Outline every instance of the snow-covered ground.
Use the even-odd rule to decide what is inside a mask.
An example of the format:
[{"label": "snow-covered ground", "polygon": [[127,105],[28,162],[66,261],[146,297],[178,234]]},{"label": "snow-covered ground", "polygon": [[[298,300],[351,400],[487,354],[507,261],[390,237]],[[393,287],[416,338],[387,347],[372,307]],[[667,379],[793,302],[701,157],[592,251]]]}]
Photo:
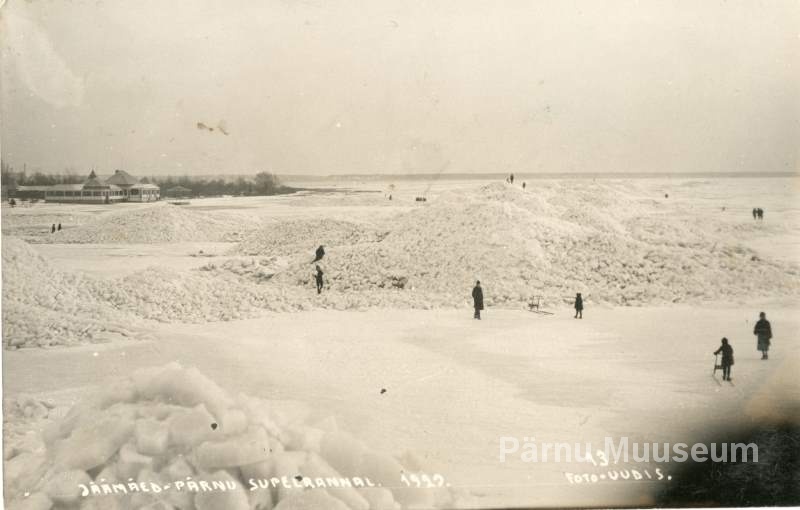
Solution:
[{"label": "snow-covered ground", "polygon": [[[167,215],[131,208],[79,212],[91,216],[55,235],[33,229],[74,213],[66,205],[3,209],[3,233],[23,234],[33,245],[3,236],[4,344],[22,346],[72,344],[71,349],[7,349],[4,354],[6,497],[30,504],[54,500],[71,468],[93,476],[128,473],[131,461],[156,463],[136,476],[168,478],[177,455],[188,455],[197,475],[224,476],[213,470],[227,462],[226,473],[240,480],[252,460],[237,446],[263,433],[283,449],[303,453],[288,457],[280,469],[313,477],[323,463],[340,471],[391,479],[398,469],[442,474],[451,487],[442,491],[416,491],[332,496],[350,507],[392,505],[392,501],[418,506],[615,505],[651,503],[667,481],[571,486],[563,473],[587,471],[578,463],[522,463],[518,457],[499,462],[501,436],[534,437],[539,441],[601,444],[606,436],[663,442],[702,440],[719,427],[789,417],[800,400],[798,319],[800,215],[794,179],[721,179],[717,180],[529,181],[527,190],[486,182],[398,183],[388,201],[388,182],[359,185],[375,193],[306,193],[293,196],[194,200],[189,206],[141,206]],[[138,427],[168,427],[199,402],[215,417],[244,414],[246,426],[221,449],[178,441],[165,450],[119,431],[135,417],[156,420]],[[61,416],[71,412],[123,423],[107,429],[122,435],[89,461],[58,463],[88,445],[73,439],[92,429]],[[732,385],[719,386],[711,376],[712,354],[725,335],[737,352]],[[760,310],[767,312],[775,333],[769,362],[760,361],[751,328]],[[323,267],[329,289],[319,298],[313,289],[309,262],[318,243],[327,246]],[[468,294],[475,278],[482,279],[489,305],[481,322],[471,320]],[[346,444],[350,436],[364,442],[364,452],[344,454],[321,447],[321,437]],[[588,297],[583,320],[573,320],[568,298],[578,290]],[[524,304],[531,295],[542,295],[550,316],[527,312]],[[198,372],[166,368],[169,378],[151,370],[175,361]],[[749,214],[756,205],[766,209],[765,221],[756,223]],[[208,452],[235,452],[204,464]],[[182,408],[147,415],[168,402]],[[88,400],[116,388],[105,401]],[[424,193],[425,206],[412,200]]]}]

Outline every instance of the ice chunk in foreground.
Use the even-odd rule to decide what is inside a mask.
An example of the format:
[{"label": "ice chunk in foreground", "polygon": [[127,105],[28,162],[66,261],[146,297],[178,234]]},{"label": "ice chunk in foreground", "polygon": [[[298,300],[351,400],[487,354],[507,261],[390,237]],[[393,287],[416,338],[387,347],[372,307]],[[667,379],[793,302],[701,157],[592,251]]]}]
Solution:
[{"label": "ice chunk in foreground", "polygon": [[55,464],[67,469],[71,468],[89,470],[105,463],[132,435],[134,426],[133,422],[122,417],[112,416],[74,430],[70,436],[56,443],[55,447],[56,451]]},{"label": "ice chunk in foreground", "polygon": [[194,452],[194,464],[201,469],[234,467],[249,464],[253,464],[265,460],[270,454],[270,441],[264,429],[260,427],[238,436],[222,441],[206,441],[199,445]]},{"label": "ice chunk in foreground", "polygon": [[201,492],[196,495],[194,502],[197,510],[250,510],[249,502],[247,495],[242,487],[231,475],[224,471],[219,471],[205,479],[210,483],[215,481],[230,484],[235,484],[236,488],[232,490],[228,488],[224,490],[217,490],[209,492]]},{"label": "ice chunk in foreground", "polygon": [[136,449],[142,454],[155,456],[163,454],[167,450],[168,436],[168,428],[164,423],[151,419],[140,419],[136,421],[135,427]]},{"label": "ice chunk in foreground", "polygon": [[81,495],[82,490],[80,484],[86,486],[92,480],[85,471],[79,470],[72,470],[60,473],[48,481],[45,486],[45,491],[48,497],[56,503],[67,505],[77,502]]},{"label": "ice chunk in foreground", "polygon": [[362,442],[343,432],[332,432],[324,435],[321,441],[320,450],[323,458],[340,473],[344,476],[364,476],[358,470],[361,461],[361,457],[367,452],[367,448]]},{"label": "ice chunk in foreground", "polygon": [[191,410],[178,413],[170,419],[169,430],[169,443],[183,447],[192,447],[206,440],[212,439],[215,434],[212,424],[217,421],[209,414],[204,405],[201,404]]},{"label": "ice chunk in foreground", "polygon": [[[301,473],[305,476],[312,478],[339,478],[340,474],[336,471],[321,458],[317,454],[311,453],[304,464],[300,468]],[[329,488],[329,494],[344,502],[348,507],[354,510],[369,510],[369,503],[353,487],[341,487],[339,488]]]},{"label": "ice chunk in foreground", "polygon": [[22,499],[12,501],[9,506],[9,510],[50,510],[53,504],[53,503],[44,493],[38,492]]}]

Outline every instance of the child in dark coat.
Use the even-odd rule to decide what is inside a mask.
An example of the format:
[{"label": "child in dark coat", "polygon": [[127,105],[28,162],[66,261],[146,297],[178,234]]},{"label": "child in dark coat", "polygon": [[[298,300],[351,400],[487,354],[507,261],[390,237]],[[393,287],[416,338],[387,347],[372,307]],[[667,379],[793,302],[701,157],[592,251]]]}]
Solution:
[{"label": "child in dark coat", "polygon": [[323,272],[318,264],[316,267],[316,273],[315,278],[318,294],[321,294],[321,292],[323,288],[324,283],[323,278]]},{"label": "child in dark coat", "polygon": [[713,353],[716,355],[722,353],[722,362],[723,380],[731,381],[730,375],[731,367],[734,363],[733,350],[729,344],[727,338],[722,338],[722,343],[719,349]]},{"label": "child in dark coat", "polygon": [[576,311],[574,318],[578,318],[582,319],[583,303],[583,299],[581,293],[577,293],[574,304],[574,307]]}]

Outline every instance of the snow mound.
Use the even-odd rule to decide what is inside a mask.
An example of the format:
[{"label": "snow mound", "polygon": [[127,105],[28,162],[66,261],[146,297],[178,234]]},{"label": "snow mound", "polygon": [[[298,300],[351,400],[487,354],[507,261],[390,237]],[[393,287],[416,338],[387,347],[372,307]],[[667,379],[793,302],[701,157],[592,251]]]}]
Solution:
[{"label": "snow mound", "polygon": [[[5,463],[5,491],[9,508],[178,508],[242,510],[272,508],[395,509],[413,507],[430,508],[451,506],[453,495],[449,489],[403,488],[401,474],[422,471],[412,455],[404,455],[405,464],[392,456],[373,451],[362,442],[339,429],[332,418],[314,425],[291,420],[272,410],[270,403],[244,395],[233,397],[198,371],[173,363],[165,366],[137,371],[130,378],[106,388],[92,398],[79,402],[60,418],[50,419],[35,442],[11,446]],[[348,478],[352,486],[320,487],[319,481]],[[272,478],[284,479],[287,484],[269,485]],[[149,491],[133,490],[129,487],[145,484]],[[377,487],[364,487],[367,479]],[[217,490],[204,490],[203,485]]]},{"label": "snow mound", "polygon": [[53,243],[152,243],[194,241],[221,241],[238,240],[244,232],[243,224],[240,218],[233,216],[213,215],[200,211],[188,210],[181,207],[162,202],[152,205],[143,205],[139,208],[131,208],[102,215],[95,220],[74,228],[58,232],[42,240]]},{"label": "snow mound", "polygon": [[[566,181],[531,186],[527,191],[499,183],[473,189],[442,193],[437,199],[388,219],[366,224],[330,220],[278,222],[247,232],[235,255],[214,260],[197,270],[173,271],[156,266],[122,278],[100,281],[87,276],[56,271],[29,244],[4,236],[3,249],[3,339],[6,346],[43,346],[141,337],[141,332],[131,331],[131,324],[146,327],[142,319],[166,322],[203,322],[249,318],[268,311],[284,312],[323,308],[343,310],[377,307],[425,308],[471,306],[470,292],[475,280],[481,280],[487,306],[523,307],[536,295],[543,306],[551,309],[570,305],[576,292],[581,292],[587,304],[650,305],[723,299],[730,302],[800,295],[800,270],[796,264],[762,258],[743,244],[760,236],[778,234],[792,225],[775,224],[765,228],[747,221],[737,222],[723,211],[705,211],[701,220],[673,205],[656,202],[632,186]],[[165,224],[196,221],[199,213],[161,204],[135,211],[136,215],[158,213]],[[321,263],[326,287],[320,296],[315,291],[313,253],[320,243],[327,249]],[[220,227],[214,235],[228,235],[234,231]],[[241,233],[242,217],[234,223]],[[134,212],[120,214],[128,221]],[[215,225],[209,222],[191,232]]]},{"label": "snow mound", "polygon": [[[264,310],[281,311],[292,311],[301,309],[298,300],[289,298],[285,289],[259,285],[251,281],[244,281],[229,273],[213,274],[210,268],[215,266],[211,263],[206,270],[177,272],[155,267],[136,273],[130,277],[118,280],[117,284],[98,291],[99,297],[118,309],[144,318],[165,322],[194,322],[223,321],[254,317]],[[296,289],[289,289],[289,294],[296,293]]]},{"label": "snow mound", "polygon": [[43,257],[24,241],[4,236],[2,242],[3,314],[3,342],[5,347],[45,346],[103,342],[127,337],[132,338],[140,335],[128,325],[135,323],[131,316],[121,314],[107,303],[97,300],[96,295],[98,282],[78,274],[64,273],[53,268]]},{"label": "snow mound", "polygon": [[301,253],[308,253],[309,261],[313,259],[314,253],[318,246],[322,245],[326,247],[352,245],[367,242],[376,242],[385,237],[386,232],[372,227],[344,221],[325,219],[318,220],[289,220],[266,225],[262,228],[246,236],[238,246],[237,252],[247,255],[289,255]]},{"label": "snow mound", "polygon": [[[322,264],[327,284],[335,292],[369,292],[393,289],[416,293],[421,298],[437,304],[461,305],[469,302],[469,292],[475,280],[482,280],[487,303],[522,305],[534,295],[541,295],[549,306],[569,303],[576,292],[582,292],[587,302],[620,305],[642,305],[724,298],[741,300],[759,297],[799,295],[800,275],[797,267],[780,262],[761,260],[729,235],[730,229],[724,221],[709,218],[703,223],[665,213],[649,202],[638,200],[619,185],[564,182],[526,192],[498,182],[467,193],[445,193],[435,202],[393,219],[389,234],[379,240],[328,250]],[[296,262],[274,276],[273,281],[288,285],[313,286],[312,271],[307,263]]]}]

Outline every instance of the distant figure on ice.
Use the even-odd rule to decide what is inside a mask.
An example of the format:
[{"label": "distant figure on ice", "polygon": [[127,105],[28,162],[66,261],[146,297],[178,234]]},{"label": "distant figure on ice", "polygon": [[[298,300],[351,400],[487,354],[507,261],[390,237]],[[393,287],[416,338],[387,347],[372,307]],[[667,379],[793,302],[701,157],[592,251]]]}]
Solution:
[{"label": "distant figure on ice", "polygon": [[723,380],[731,381],[730,375],[731,367],[734,363],[733,350],[729,343],[727,338],[722,338],[720,348],[714,352],[714,356],[722,353],[722,363],[721,363],[723,375]]},{"label": "distant figure on ice", "polygon": [[511,173],[509,179],[511,184],[513,184],[514,180],[514,175],[515,174]]},{"label": "distant figure on ice", "polygon": [[474,303],[474,319],[481,319],[480,315],[480,311],[484,309],[483,300],[483,294],[481,286],[479,281],[477,281],[475,286],[472,291],[472,295]]},{"label": "distant figure on ice", "polygon": [[522,185],[522,189],[525,190],[526,186],[526,182],[523,182]]},{"label": "distant figure on ice", "polygon": [[582,297],[580,292],[576,294],[574,306],[576,311],[574,318],[582,318],[583,302]]},{"label": "distant figure on ice", "polygon": [[770,322],[766,320],[766,316],[764,312],[761,312],[759,321],[755,325],[753,334],[757,336],[757,349],[762,352],[762,360],[768,360],[768,352],[771,342],[772,335]]},{"label": "distant figure on ice", "polygon": [[758,220],[763,220],[763,217],[764,213],[763,209],[759,208],[758,207],[757,212]]},{"label": "distant figure on ice", "polygon": [[324,284],[323,281],[323,272],[318,264],[316,267],[316,274],[315,276],[317,291],[320,295]]},{"label": "distant figure on ice", "polygon": [[752,213],[754,220],[757,219],[758,213],[758,212],[756,208],[754,208],[752,212]]},{"label": "distant figure on ice", "polygon": [[315,255],[315,259],[311,262],[314,263],[320,260],[324,257],[325,253],[324,249],[322,245],[320,245],[317,249]]},{"label": "distant figure on ice", "polygon": [[58,223],[57,230],[57,231],[61,231],[62,229],[61,223]]},{"label": "distant figure on ice", "polygon": [[55,224],[52,224],[51,230],[51,234],[56,232],[56,228]]}]

